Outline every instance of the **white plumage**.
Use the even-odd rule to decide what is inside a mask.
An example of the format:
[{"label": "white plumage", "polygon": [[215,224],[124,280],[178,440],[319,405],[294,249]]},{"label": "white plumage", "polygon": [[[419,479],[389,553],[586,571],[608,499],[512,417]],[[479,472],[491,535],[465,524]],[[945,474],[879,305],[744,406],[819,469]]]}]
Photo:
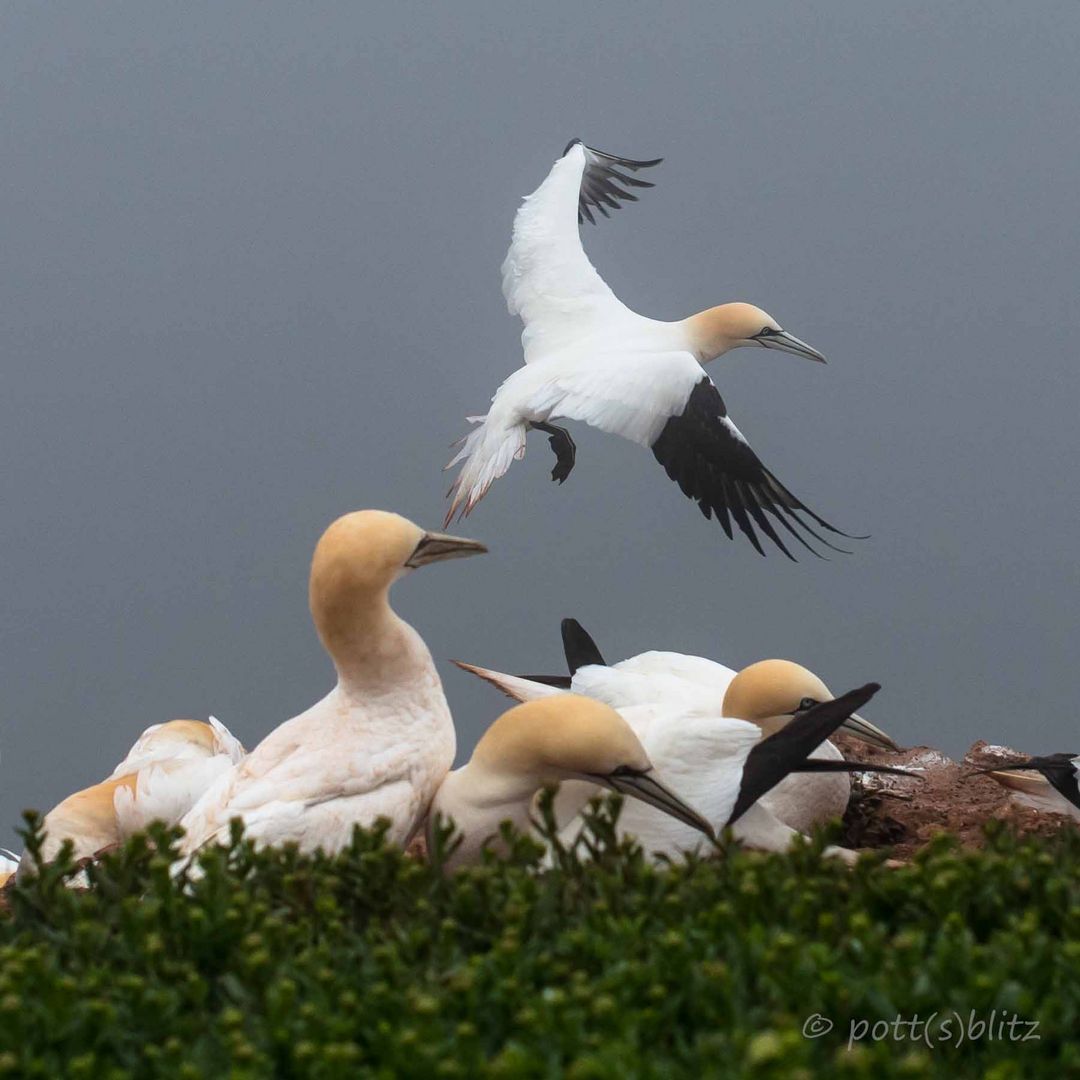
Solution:
[{"label": "white plumage", "polygon": [[455,749],[454,726],[435,665],[420,635],[391,609],[388,596],[392,583],[409,570],[436,561],[484,552],[484,547],[474,541],[427,532],[396,514],[364,510],[341,517],[322,535],[313,558],[310,587],[311,612],[321,639],[336,666],[337,684],[324,699],[271,732],[240,764],[221,776],[183,819],[185,852],[224,836],[232,818],[242,818],[248,836],[264,846],[295,842],[304,850],[337,851],[350,841],[355,825],[372,826],[380,816],[390,820],[389,842],[407,844],[426,814],[431,797],[451,765]]},{"label": "white plumage", "polygon": [[650,448],[673,480],[731,535],[732,521],[763,555],[758,531],[791,557],[776,527],[806,546],[804,534],[822,540],[798,514],[805,513],[820,527],[837,532],[792,495],[762,464],[727,415],[726,406],[700,364],[742,345],[765,346],[822,361],[820,354],[782,329],[768,314],[749,304],[726,304],[672,323],[648,318],[627,309],[602,279],[583,251],[577,222],[594,208],[604,213],[635,197],[626,187],[652,187],[629,173],[658,164],[614,157],[574,141],[534,194],[526,197],[515,217],[512,241],[501,272],[509,311],[522,317],[524,364],[500,385],[485,416],[469,418],[477,424],[447,467],[461,465],[446,520],[469,513],[490,487],[524,452],[529,428],[547,431],[558,459],[552,476],[562,483],[574,465],[574,447],[568,433],[550,422],[559,419],[576,420]]},{"label": "white plumage", "polygon": [[66,839],[72,841],[74,859],[86,858],[129,837],[155,821],[174,826],[216,779],[243,758],[244,750],[238,740],[214,717],[208,723],[185,719],[154,725],[144,731],[124,759],[106,780],[68,796],[45,816],[42,855],[47,861],[55,858]]}]

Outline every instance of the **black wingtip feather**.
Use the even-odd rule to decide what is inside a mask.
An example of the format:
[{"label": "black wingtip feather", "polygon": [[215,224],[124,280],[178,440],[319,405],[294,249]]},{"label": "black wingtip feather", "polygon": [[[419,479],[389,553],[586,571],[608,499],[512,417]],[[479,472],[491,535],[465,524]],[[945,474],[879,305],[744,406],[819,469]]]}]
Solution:
[{"label": "black wingtip feather", "polygon": [[571,676],[575,674],[579,668],[591,665],[607,666],[596,644],[578,621],[572,618],[564,618],[561,624],[561,631],[565,657]]}]

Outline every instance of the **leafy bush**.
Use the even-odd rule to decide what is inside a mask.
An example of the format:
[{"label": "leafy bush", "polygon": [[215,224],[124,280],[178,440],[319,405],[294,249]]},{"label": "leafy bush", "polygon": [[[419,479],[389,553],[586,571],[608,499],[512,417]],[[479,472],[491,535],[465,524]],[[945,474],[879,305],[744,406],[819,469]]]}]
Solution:
[{"label": "leafy bush", "polygon": [[[1035,842],[993,830],[983,852],[961,852],[942,838],[905,868],[891,869],[868,857],[853,870],[820,855],[825,835],[783,857],[729,849],[719,857],[653,868],[635,847],[614,841],[612,804],[593,817],[590,860],[561,849],[554,869],[541,872],[539,845],[517,836],[509,856],[446,878],[438,868],[447,840],[440,836],[431,867],[383,844],[381,831],[358,833],[339,857],[303,857],[291,850],[256,852],[236,831],[229,846],[203,853],[198,880],[172,879],[175,833],[154,830],[88,868],[89,890],[64,887],[75,868],[63,861],[11,890],[0,923],[0,1077],[535,1077],[920,1076],[1057,1077],[1080,1073],[1080,893],[1077,831]],[[938,1013],[930,1036],[863,1038],[848,1049],[849,1024]],[[964,1037],[957,1018],[1038,1020],[1038,1039]],[[804,1038],[802,1025],[814,1013],[836,1025],[828,1035]]]}]

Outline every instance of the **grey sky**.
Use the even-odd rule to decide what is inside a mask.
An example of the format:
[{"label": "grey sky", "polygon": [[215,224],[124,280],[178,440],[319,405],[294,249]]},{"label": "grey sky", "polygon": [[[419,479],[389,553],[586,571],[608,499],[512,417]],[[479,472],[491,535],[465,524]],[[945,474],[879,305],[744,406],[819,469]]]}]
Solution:
[{"label": "grey sky", "polygon": [[4,387],[0,402],[2,619],[0,623],[0,841],[26,805],[43,807],[105,775],[148,723],[215,712],[249,745],[328,690],[333,676],[306,613],[306,569],[317,534],[338,513],[364,506],[390,507],[434,527],[442,518],[447,446],[520,360],[519,325],[506,315],[497,280],[514,210],[573,135],[630,157],[666,156],[647,197],[584,235],[590,256],[620,297],[642,313],[671,319],[731,298],[754,301],[831,358],[828,368],[762,350],[734,352],[711,367],[734,418],[781,480],[831,521],[874,538],[833,562],[764,560],[702,518],[642,449],[578,428],[578,469],[561,489],[548,482],[549,449],[541,436],[460,530],[489,542],[491,556],[416,573],[394,595],[439,659],[464,750],[505,703],[447,663],[454,656],[509,670],[560,669],[559,617],[576,614],[613,659],[656,646],[710,655],[736,666],[771,654],[806,662],[837,691],[873,678],[884,684],[871,716],[902,742],[929,741],[955,752],[980,735],[1038,751],[1077,750],[1077,378],[1080,155],[1076,3],[627,4],[477,4],[91,3],[9,3],[0,19],[4,183],[0,188]]}]

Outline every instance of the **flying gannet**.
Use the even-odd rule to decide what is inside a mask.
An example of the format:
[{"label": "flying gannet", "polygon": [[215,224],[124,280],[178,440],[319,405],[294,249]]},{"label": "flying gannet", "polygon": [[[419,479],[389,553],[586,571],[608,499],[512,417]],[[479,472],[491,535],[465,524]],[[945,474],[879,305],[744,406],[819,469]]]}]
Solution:
[{"label": "flying gannet", "polygon": [[[1008,788],[1019,803],[1039,811],[1056,813],[1080,819],[1080,787],[1077,780],[1080,775],[1080,756],[1075,753],[1056,753],[1050,755],[1034,757],[1018,762],[999,764],[989,768],[976,770],[976,773],[985,773],[1004,787]],[[1037,775],[1018,775],[1014,770],[1033,772]]]},{"label": "flying gannet", "polygon": [[350,841],[355,825],[372,826],[379,817],[390,819],[389,842],[406,845],[423,820],[433,795],[453,762],[456,732],[433,660],[420,635],[394,612],[388,599],[391,585],[410,570],[444,560],[479,554],[487,549],[476,541],[426,531],[397,514],[367,510],[347,514],[331,524],[317,544],[311,568],[309,595],[312,616],[320,638],[336,667],[337,683],[326,697],[271,732],[243,761],[211,787],[181,823],[186,832],[182,847],[185,853],[224,835],[232,818],[242,818],[248,837],[265,846],[294,842],[303,850],[337,852]]},{"label": "flying gannet", "polygon": [[447,860],[450,868],[478,861],[485,846],[499,847],[498,833],[501,822],[508,821],[520,832],[529,832],[533,799],[545,785],[576,779],[626,794],[683,823],[686,827],[712,837],[710,824],[661,782],[638,738],[616,711],[602,703],[573,694],[561,694],[556,698],[519,705],[501,715],[481,738],[467,764],[449,773],[436,793],[428,821],[428,850],[437,820],[453,821],[463,839]]},{"label": "flying gannet", "polygon": [[[126,757],[106,780],[68,796],[46,815],[43,822],[44,840],[41,853],[44,861],[55,860],[65,840],[71,840],[75,860],[92,857],[101,850],[121,842],[153,822],[175,825],[214,781],[243,757],[243,747],[221,722],[211,716],[208,723],[186,718],[152,726],[143,732]],[[25,855],[20,865],[20,874],[26,874],[33,864]]]},{"label": "flying gannet", "polygon": [[[755,679],[761,686],[752,696],[739,689],[727,697],[736,672],[709,659],[676,653],[650,651],[608,667],[594,641],[575,619],[565,619],[562,625],[563,642],[570,676],[515,676],[455,661],[460,667],[484,679],[517,701],[538,700],[568,690],[602,701],[626,713],[631,722],[641,723],[652,714],[669,717],[675,705],[703,716],[735,717],[758,724],[768,735],[775,729],[776,717],[790,716],[831,699],[833,695],[818,677],[802,666],[786,660],[767,660],[751,666],[739,686],[745,688]],[[779,783],[765,798],[766,805],[782,821],[800,832],[844,814],[851,793],[848,775],[795,775]],[[871,745],[897,750],[894,740],[864,718],[854,714],[843,721],[840,730]],[[829,741],[817,748],[817,757],[841,761],[844,755]]]},{"label": "flying gannet", "polygon": [[[673,703],[666,710],[630,708],[620,712],[634,730],[659,773],[712,823],[717,832],[730,826],[736,839],[748,846],[773,851],[785,850],[800,832],[779,820],[762,798],[794,772],[834,773],[857,771],[878,771],[908,775],[904,770],[841,760],[827,760],[809,757],[848,717],[878,691],[878,684],[871,684],[792,715],[776,716],[772,735],[761,726],[736,717],[719,718],[715,712]],[[700,841],[679,822],[664,819],[649,808],[628,803],[618,822],[619,832],[636,837],[647,852],[668,857],[700,848]],[[784,706],[772,705],[758,673],[743,670],[731,686],[753,703],[755,714]],[[566,819],[565,807],[582,796],[573,788],[557,800],[556,809],[560,822]],[[570,843],[583,826],[577,817],[564,827],[561,836]],[[832,846],[826,852],[852,861],[856,853]]]},{"label": "flying gannet", "polygon": [[785,330],[769,314],[747,303],[726,303],[672,323],[639,316],[621,303],[591,264],[582,247],[578,223],[595,209],[604,214],[637,197],[625,188],[654,186],[629,174],[658,164],[660,160],[636,161],[600,152],[574,139],[536,192],[525,198],[515,218],[512,241],[502,268],[503,289],[510,313],[522,317],[524,364],[499,387],[485,416],[469,418],[476,424],[447,468],[460,464],[445,524],[470,512],[490,487],[525,451],[527,431],[534,428],[546,433],[557,458],[551,477],[562,484],[575,464],[575,446],[568,432],[551,421],[574,419],[648,447],[686,496],[696,501],[706,518],[714,516],[730,539],[733,523],[764,556],[758,530],[791,559],[777,527],[813,552],[803,533],[833,548],[800,514],[828,532],[844,535],[798,500],[763,464],[728,415],[725,403],[702,365],[739,346],[765,347],[824,363],[824,356]]}]

